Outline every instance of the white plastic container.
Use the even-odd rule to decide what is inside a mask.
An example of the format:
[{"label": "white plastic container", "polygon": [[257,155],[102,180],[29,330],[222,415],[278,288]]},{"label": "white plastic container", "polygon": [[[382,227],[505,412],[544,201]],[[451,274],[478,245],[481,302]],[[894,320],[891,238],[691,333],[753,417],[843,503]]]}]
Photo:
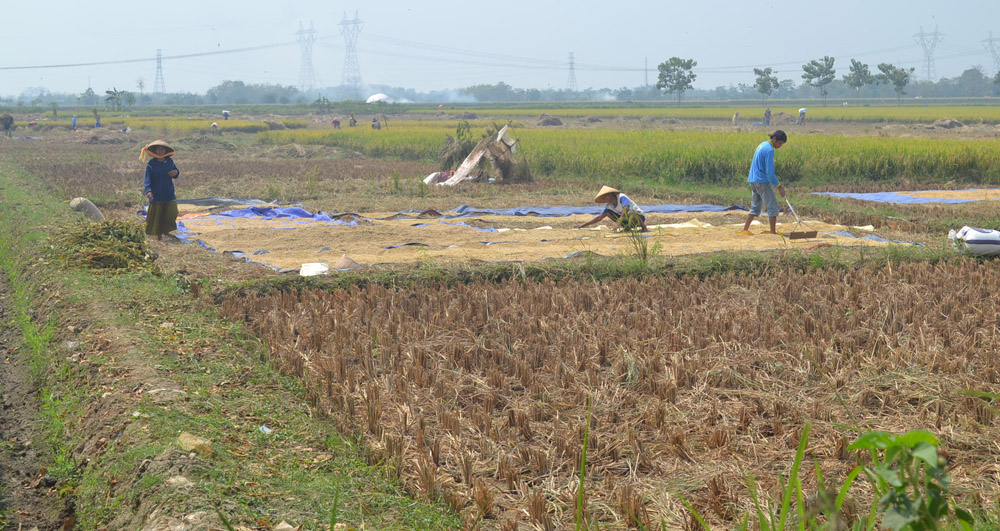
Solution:
[{"label": "white plastic container", "polygon": [[330,271],[330,267],[326,264],[322,263],[306,263],[301,266],[299,272],[300,276],[314,276],[328,273]]}]

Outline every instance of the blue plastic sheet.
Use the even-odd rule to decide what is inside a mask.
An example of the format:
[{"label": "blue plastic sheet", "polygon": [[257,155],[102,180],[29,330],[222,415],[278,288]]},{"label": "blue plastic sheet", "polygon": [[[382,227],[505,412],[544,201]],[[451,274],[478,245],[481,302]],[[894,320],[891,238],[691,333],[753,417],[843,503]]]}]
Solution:
[{"label": "blue plastic sheet", "polygon": [[306,218],[318,221],[331,221],[331,218],[325,214],[315,215],[299,207],[262,207],[252,206],[247,208],[230,210],[214,214],[220,216],[243,218],[259,218],[268,220],[281,218],[296,219]]},{"label": "blue plastic sheet", "polygon": [[[902,204],[913,204],[936,203],[958,204],[979,201],[974,199],[937,198],[923,197],[915,197],[903,194],[918,192],[888,192],[866,193],[847,193],[825,192],[813,192],[817,195],[825,195],[885,203]],[[920,191],[924,194],[935,191]],[[971,191],[975,191],[979,189],[972,189]]]},{"label": "blue plastic sheet", "polygon": [[266,220],[285,219],[292,220],[296,223],[307,225],[311,222],[323,222],[334,225],[357,226],[358,221],[342,221],[322,212],[314,214],[300,207],[260,207],[252,206],[247,208],[230,210],[217,213],[209,216],[218,219],[231,218],[261,219]]}]

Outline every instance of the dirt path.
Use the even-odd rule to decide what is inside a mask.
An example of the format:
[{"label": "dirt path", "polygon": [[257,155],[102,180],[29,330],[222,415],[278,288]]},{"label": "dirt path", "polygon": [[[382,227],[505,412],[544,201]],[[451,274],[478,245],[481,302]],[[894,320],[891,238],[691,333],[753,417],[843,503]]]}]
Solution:
[{"label": "dirt path", "polygon": [[72,503],[69,496],[60,496],[56,482],[46,472],[45,466],[50,460],[48,453],[40,444],[44,436],[37,395],[39,390],[31,381],[25,352],[18,348],[17,332],[14,326],[7,283],[0,282],[0,392],[0,530],[42,531],[64,529],[72,529],[74,524]]}]

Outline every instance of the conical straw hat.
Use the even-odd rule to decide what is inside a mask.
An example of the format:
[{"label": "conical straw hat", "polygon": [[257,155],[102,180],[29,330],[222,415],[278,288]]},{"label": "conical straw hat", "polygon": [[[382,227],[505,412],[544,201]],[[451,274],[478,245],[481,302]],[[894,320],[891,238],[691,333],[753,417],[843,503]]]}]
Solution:
[{"label": "conical straw hat", "polygon": [[152,147],[157,146],[162,146],[166,148],[167,152],[172,152],[175,150],[170,146],[168,145],[166,141],[162,140],[155,140],[147,145],[146,148],[147,150]]},{"label": "conical straw hat", "polygon": [[617,189],[607,186],[602,186],[599,192],[595,197],[595,202],[601,202],[600,199],[603,196],[612,193],[621,193]]}]

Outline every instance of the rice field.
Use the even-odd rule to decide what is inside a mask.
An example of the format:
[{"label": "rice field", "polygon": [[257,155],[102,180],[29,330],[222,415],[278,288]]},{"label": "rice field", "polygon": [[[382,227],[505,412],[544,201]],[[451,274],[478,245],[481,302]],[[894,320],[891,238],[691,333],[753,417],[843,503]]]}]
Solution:
[{"label": "rice field", "polygon": [[[906,105],[897,106],[891,101],[881,105],[859,104],[852,99],[847,100],[848,106],[842,106],[843,100],[830,100],[829,105],[790,103],[780,101],[746,103],[737,105],[709,106],[698,106],[687,103],[683,108],[669,105],[655,106],[639,106],[627,103],[602,105],[598,108],[589,108],[583,105],[570,107],[491,108],[485,109],[469,107],[469,112],[481,112],[497,119],[510,119],[533,120],[543,113],[562,118],[580,118],[595,117],[604,119],[619,118],[729,119],[738,111],[743,122],[762,121],[764,108],[771,108],[773,120],[779,111],[798,117],[798,108],[807,107],[807,121],[845,122],[902,123],[931,123],[938,119],[951,118],[967,124],[1000,124],[1000,99],[983,98],[983,105],[915,105],[911,99]],[[408,110],[408,114],[437,114],[439,109]]]},{"label": "rice field", "polygon": [[[652,129],[551,129],[520,127],[515,123],[514,135],[520,139],[519,152],[527,158],[533,171],[542,175],[583,177],[593,179],[637,180],[656,184],[691,183],[733,183],[746,173],[747,165],[758,143],[767,139],[762,132],[728,131],[724,132]],[[776,158],[777,173],[788,182],[865,182],[907,179],[914,181],[949,181],[1000,184],[1000,145],[994,140],[821,135],[797,135],[792,131],[788,142]],[[446,135],[453,134],[458,122],[395,122],[390,129],[378,131],[362,128],[328,131],[305,130],[261,132],[257,138],[264,145],[279,145],[291,143],[333,146],[362,153],[367,156],[431,161],[435,159]],[[473,131],[485,129],[484,121],[473,123]]]}]

